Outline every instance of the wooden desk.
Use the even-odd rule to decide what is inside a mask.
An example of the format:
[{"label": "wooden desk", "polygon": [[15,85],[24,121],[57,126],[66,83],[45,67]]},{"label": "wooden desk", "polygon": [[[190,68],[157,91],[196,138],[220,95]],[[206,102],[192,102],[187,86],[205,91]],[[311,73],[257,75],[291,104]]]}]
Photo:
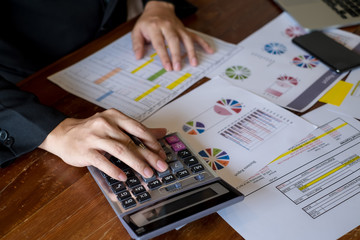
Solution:
[{"label": "wooden desk", "polygon": [[[131,239],[127,233],[86,168],[77,168],[66,165],[58,157],[38,149],[20,158],[8,168],[0,170],[0,240],[29,239],[86,239],[90,240],[107,239]],[[237,43],[245,38],[281,13],[280,9],[269,0],[190,0],[199,7],[198,13],[183,20],[186,26],[232,43]],[[46,79],[50,75],[72,64],[97,50],[131,30],[134,21],[121,26],[106,36],[91,43],[85,47],[42,70],[20,83],[21,88],[35,93],[43,103],[54,107],[72,117],[87,117],[103,109],[68,93]],[[178,231],[174,230],[156,238],[157,239],[218,239],[224,240],[244,239],[231,228],[219,215],[215,213],[187,225]],[[360,239],[360,226],[351,231],[341,239]],[[360,26],[345,29],[360,34]]]}]

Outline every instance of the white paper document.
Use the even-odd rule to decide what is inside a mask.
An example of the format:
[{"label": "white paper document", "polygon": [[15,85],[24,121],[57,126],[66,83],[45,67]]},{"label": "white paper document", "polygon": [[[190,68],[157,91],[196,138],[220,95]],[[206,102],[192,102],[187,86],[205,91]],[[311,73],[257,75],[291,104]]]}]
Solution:
[{"label": "white paper document", "polygon": [[87,100],[106,109],[111,108],[115,108],[127,115],[139,121],[143,120],[189,87],[204,76],[209,69],[217,66],[234,47],[234,45],[197,32],[200,35],[215,49],[215,54],[207,54],[201,49],[196,49],[199,64],[196,68],[189,65],[185,50],[182,48],[182,70],[167,72],[163,67],[158,56],[153,48],[149,45],[146,52],[146,56],[141,60],[136,60],[132,48],[131,35],[129,33],[88,57],[69,67],[49,77],[49,79],[71,93]]},{"label": "white paper document", "polygon": [[305,115],[306,119],[316,124],[322,125],[308,136],[278,157],[237,188],[246,195],[244,201],[220,211],[219,214],[238,232],[247,240],[258,239],[278,240],[283,239],[301,240],[306,239],[337,239],[360,224],[360,136],[360,122],[344,115],[335,114],[323,108],[319,108]]},{"label": "white paper document", "polygon": [[220,77],[216,77],[187,94],[165,106],[142,123],[150,127],[165,127],[171,132],[177,131],[186,142],[226,181],[235,185],[239,185],[280,154],[304,137],[316,127],[290,112],[268,101],[240,88],[233,86]]},{"label": "white paper document", "polygon": [[[293,110],[302,112],[306,110],[310,107],[338,81],[346,74],[338,74],[331,70],[317,59],[310,55],[299,47],[291,42],[294,37],[302,35],[306,33],[287,13],[283,13],[273,20],[238,44],[238,48],[234,52],[232,56],[218,68],[208,74],[209,78],[219,75],[223,77],[233,84],[253,92],[279,105]],[[340,30],[332,30],[326,33],[349,48],[360,48],[360,37]]]}]

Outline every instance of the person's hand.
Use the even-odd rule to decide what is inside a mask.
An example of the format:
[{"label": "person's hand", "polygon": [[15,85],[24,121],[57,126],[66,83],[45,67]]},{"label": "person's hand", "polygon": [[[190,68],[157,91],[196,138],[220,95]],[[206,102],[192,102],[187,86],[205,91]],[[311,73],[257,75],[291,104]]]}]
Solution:
[{"label": "person's hand", "polygon": [[[144,177],[151,177],[153,174],[151,167],[161,172],[166,170],[168,166],[165,161],[166,155],[157,139],[166,135],[166,129],[162,128],[152,129],[146,127],[133,119],[114,109],[110,109],[94,115],[86,119],[79,119],[67,118],[62,122],[47,136],[45,140],[39,147],[52,153],[60,157],[65,162],[70,165],[80,167],[93,165],[111,177],[123,181],[127,180],[125,173],[109,161],[104,155],[105,152],[110,154],[124,162]],[[138,137],[144,144],[147,148],[142,148],[136,145],[124,131]]]},{"label": "person's hand", "polygon": [[[213,50],[207,42],[199,36],[191,32],[187,31],[181,21],[176,17],[173,4],[164,2],[150,1],[146,5],[143,13],[137,22],[132,32],[132,39],[133,49],[136,59],[141,59],[145,53],[145,45],[147,42],[151,42],[159,57],[165,69],[168,71],[176,70],[177,71],[181,69],[181,50],[180,45],[182,42],[186,50],[189,61],[192,66],[198,66],[198,61],[195,50],[194,44],[197,43],[208,53],[213,53]],[[171,61],[167,51],[166,42],[168,45],[171,56]]]}]

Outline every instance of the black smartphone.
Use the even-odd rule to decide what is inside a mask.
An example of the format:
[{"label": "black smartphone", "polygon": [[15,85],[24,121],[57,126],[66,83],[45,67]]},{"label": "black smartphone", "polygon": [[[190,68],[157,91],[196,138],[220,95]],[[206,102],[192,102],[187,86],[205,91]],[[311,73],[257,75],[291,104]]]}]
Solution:
[{"label": "black smartphone", "polygon": [[293,42],[297,45],[302,48],[313,56],[317,58],[332,69],[339,73],[355,68],[360,66],[360,55],[337,42],[329,37],[321,31],[314,31],[307,34],[297,37],[293,38]]}]

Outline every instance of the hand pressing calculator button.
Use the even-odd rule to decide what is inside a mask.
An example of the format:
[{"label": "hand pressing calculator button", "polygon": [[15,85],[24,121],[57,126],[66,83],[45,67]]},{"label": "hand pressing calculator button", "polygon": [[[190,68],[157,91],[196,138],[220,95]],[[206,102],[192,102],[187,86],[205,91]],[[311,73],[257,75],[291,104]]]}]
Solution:
[{"label": "hand pressing calculator button", "polygon": [[166,231],[171,230],[184,224],[184,219],[186,219],[185,223],[217,211],[225,207],[240,201],[243,199],[243,195],[219,178],[216,174],[203,159],[186,144],[177,133],[172,133],[159,140],[160,143],[166,154],[169,167],[166,171],[162,172],[153,171],[156,173],[150,178],[144,178],[122,161],[113,157],[108,158],[111,162],[125,172],[127,178],[126,182],[119,181],[110,177],[93,167],[88,167],[92,175],[102,190],[107,199],[132,238],[139,239],[147,239],[152,238]]}]

